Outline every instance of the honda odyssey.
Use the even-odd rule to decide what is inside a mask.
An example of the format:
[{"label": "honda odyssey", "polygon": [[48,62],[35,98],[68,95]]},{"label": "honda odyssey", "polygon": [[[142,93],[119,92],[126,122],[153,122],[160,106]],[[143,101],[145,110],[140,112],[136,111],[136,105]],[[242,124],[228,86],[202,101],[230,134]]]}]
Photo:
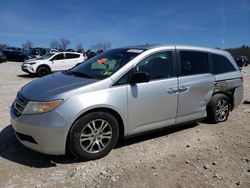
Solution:
[{"label": "honda odyssey", "polygon": [[221,50],[180,45],[146,45],[112,49],[96,56],[69,70],[52,74],[30,82],[19,91],[10,109],[11,123],[20,142],[27,147],[46,154],[64,154],[68,148],[79,159],[96,159],[107,155],[116,144],[118,138],[126,137],[140,133],[174,125],[193,122],[206,118],[215,123],[226,121],[230,112],[241,103],[243,96],[243,80],[239,69],[231,55],[227,52]]}]

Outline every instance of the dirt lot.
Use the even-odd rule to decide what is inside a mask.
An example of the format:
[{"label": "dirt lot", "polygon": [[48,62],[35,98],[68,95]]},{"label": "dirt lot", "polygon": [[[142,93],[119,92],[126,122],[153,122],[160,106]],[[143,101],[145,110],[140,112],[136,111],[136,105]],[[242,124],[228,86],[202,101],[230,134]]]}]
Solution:
[{"label": "dirt lot", "polygon": [[[231,113],[227,122],[216,124],[197,123],[134,138],[125,141],[119,142],[117,147],[107,157],[94,161],[78,162],[71,156],[52,156],[44,155],[31,151],[20,144],[15,137],[9,121],[9,108],[18,90],[24,85],[34,79],[21,71],[20,67],[21,63],[9,62],[0,64],[0,180],[0,187],[179,187],[250,187],[250,104],[241,104],[236,110]],[[245,91],[244,101],[250,101],[250,66],[243,68]]]}]

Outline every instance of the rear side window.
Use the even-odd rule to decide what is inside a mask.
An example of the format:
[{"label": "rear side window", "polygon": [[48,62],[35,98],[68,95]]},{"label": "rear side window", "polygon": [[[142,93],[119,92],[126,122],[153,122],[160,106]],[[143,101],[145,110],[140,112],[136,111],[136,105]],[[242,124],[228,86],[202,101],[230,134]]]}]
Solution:
[{"label": "rear side window", "polygon": [[66,53],[66,59],[79,58],[81,56],[78,54]]},{"label": "rear side window", "polygon": [[219,74],[224,73],[231,72],[236,70],[229,60],[225,57],[220,55],[217,55],[213,54],[212,56],[213,60],[214,74]]},{"label": "rear side window", "polygon": [[209,73],[209,66],[208,53],[203,52],[185,51],[180,51],[181,63],[181,75],[184,76],[189,75],[200,74]]}]

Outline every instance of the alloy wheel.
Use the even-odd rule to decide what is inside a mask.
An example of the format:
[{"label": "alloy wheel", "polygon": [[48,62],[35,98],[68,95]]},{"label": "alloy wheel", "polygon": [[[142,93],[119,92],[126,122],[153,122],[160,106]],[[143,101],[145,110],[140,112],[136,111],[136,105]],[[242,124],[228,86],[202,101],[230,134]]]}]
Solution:
[{"label": "alloy wheel", "polygon": [[221,122],[226,120],[229,112],[229,108],[228,101],[225,99],[220,99],[217,104],[216,109],[216,115],[217,119]]},{"label": "alloy wheel", "polygon": [[80,136],[80,144],[83,150],[89,153],[97,153],[103,150],[109,143],[112,137],[112,128],[110,124],[105,120],[101,119],[97,119],[88,123],[82,130]]}]

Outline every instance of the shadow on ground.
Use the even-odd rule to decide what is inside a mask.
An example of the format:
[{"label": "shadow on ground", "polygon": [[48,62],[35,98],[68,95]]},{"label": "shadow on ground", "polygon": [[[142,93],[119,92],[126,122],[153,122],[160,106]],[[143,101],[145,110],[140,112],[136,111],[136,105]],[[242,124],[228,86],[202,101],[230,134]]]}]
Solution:
[{"label": "shadow on ground", "polygon": [[[0,157],[16,163],[31,167],[38,168],[45,168],[54,167],[58,164],[67,164],[81,162],[74,158],[71,154],[67,154],[63,156],[56,156],[41,154],[26,148],[19,142],[15,136],[13,128],[8,124],[0,133]],[[160,131],[145,134],[140,136],[136,136],[128,139],[119,141],[116,148],[121,148],[128,145],[131,145],[148,140],[174,133],[175,132],[194,127],[198,125],[197,123],[193,124],[189,124],[172,128],[163,129]]]},{"label": "shadow on ground", "polygon": [[17,77],[26,78],[36,78],[38,77],[34,74],[20,74],[18,75],[17,76]]}]

